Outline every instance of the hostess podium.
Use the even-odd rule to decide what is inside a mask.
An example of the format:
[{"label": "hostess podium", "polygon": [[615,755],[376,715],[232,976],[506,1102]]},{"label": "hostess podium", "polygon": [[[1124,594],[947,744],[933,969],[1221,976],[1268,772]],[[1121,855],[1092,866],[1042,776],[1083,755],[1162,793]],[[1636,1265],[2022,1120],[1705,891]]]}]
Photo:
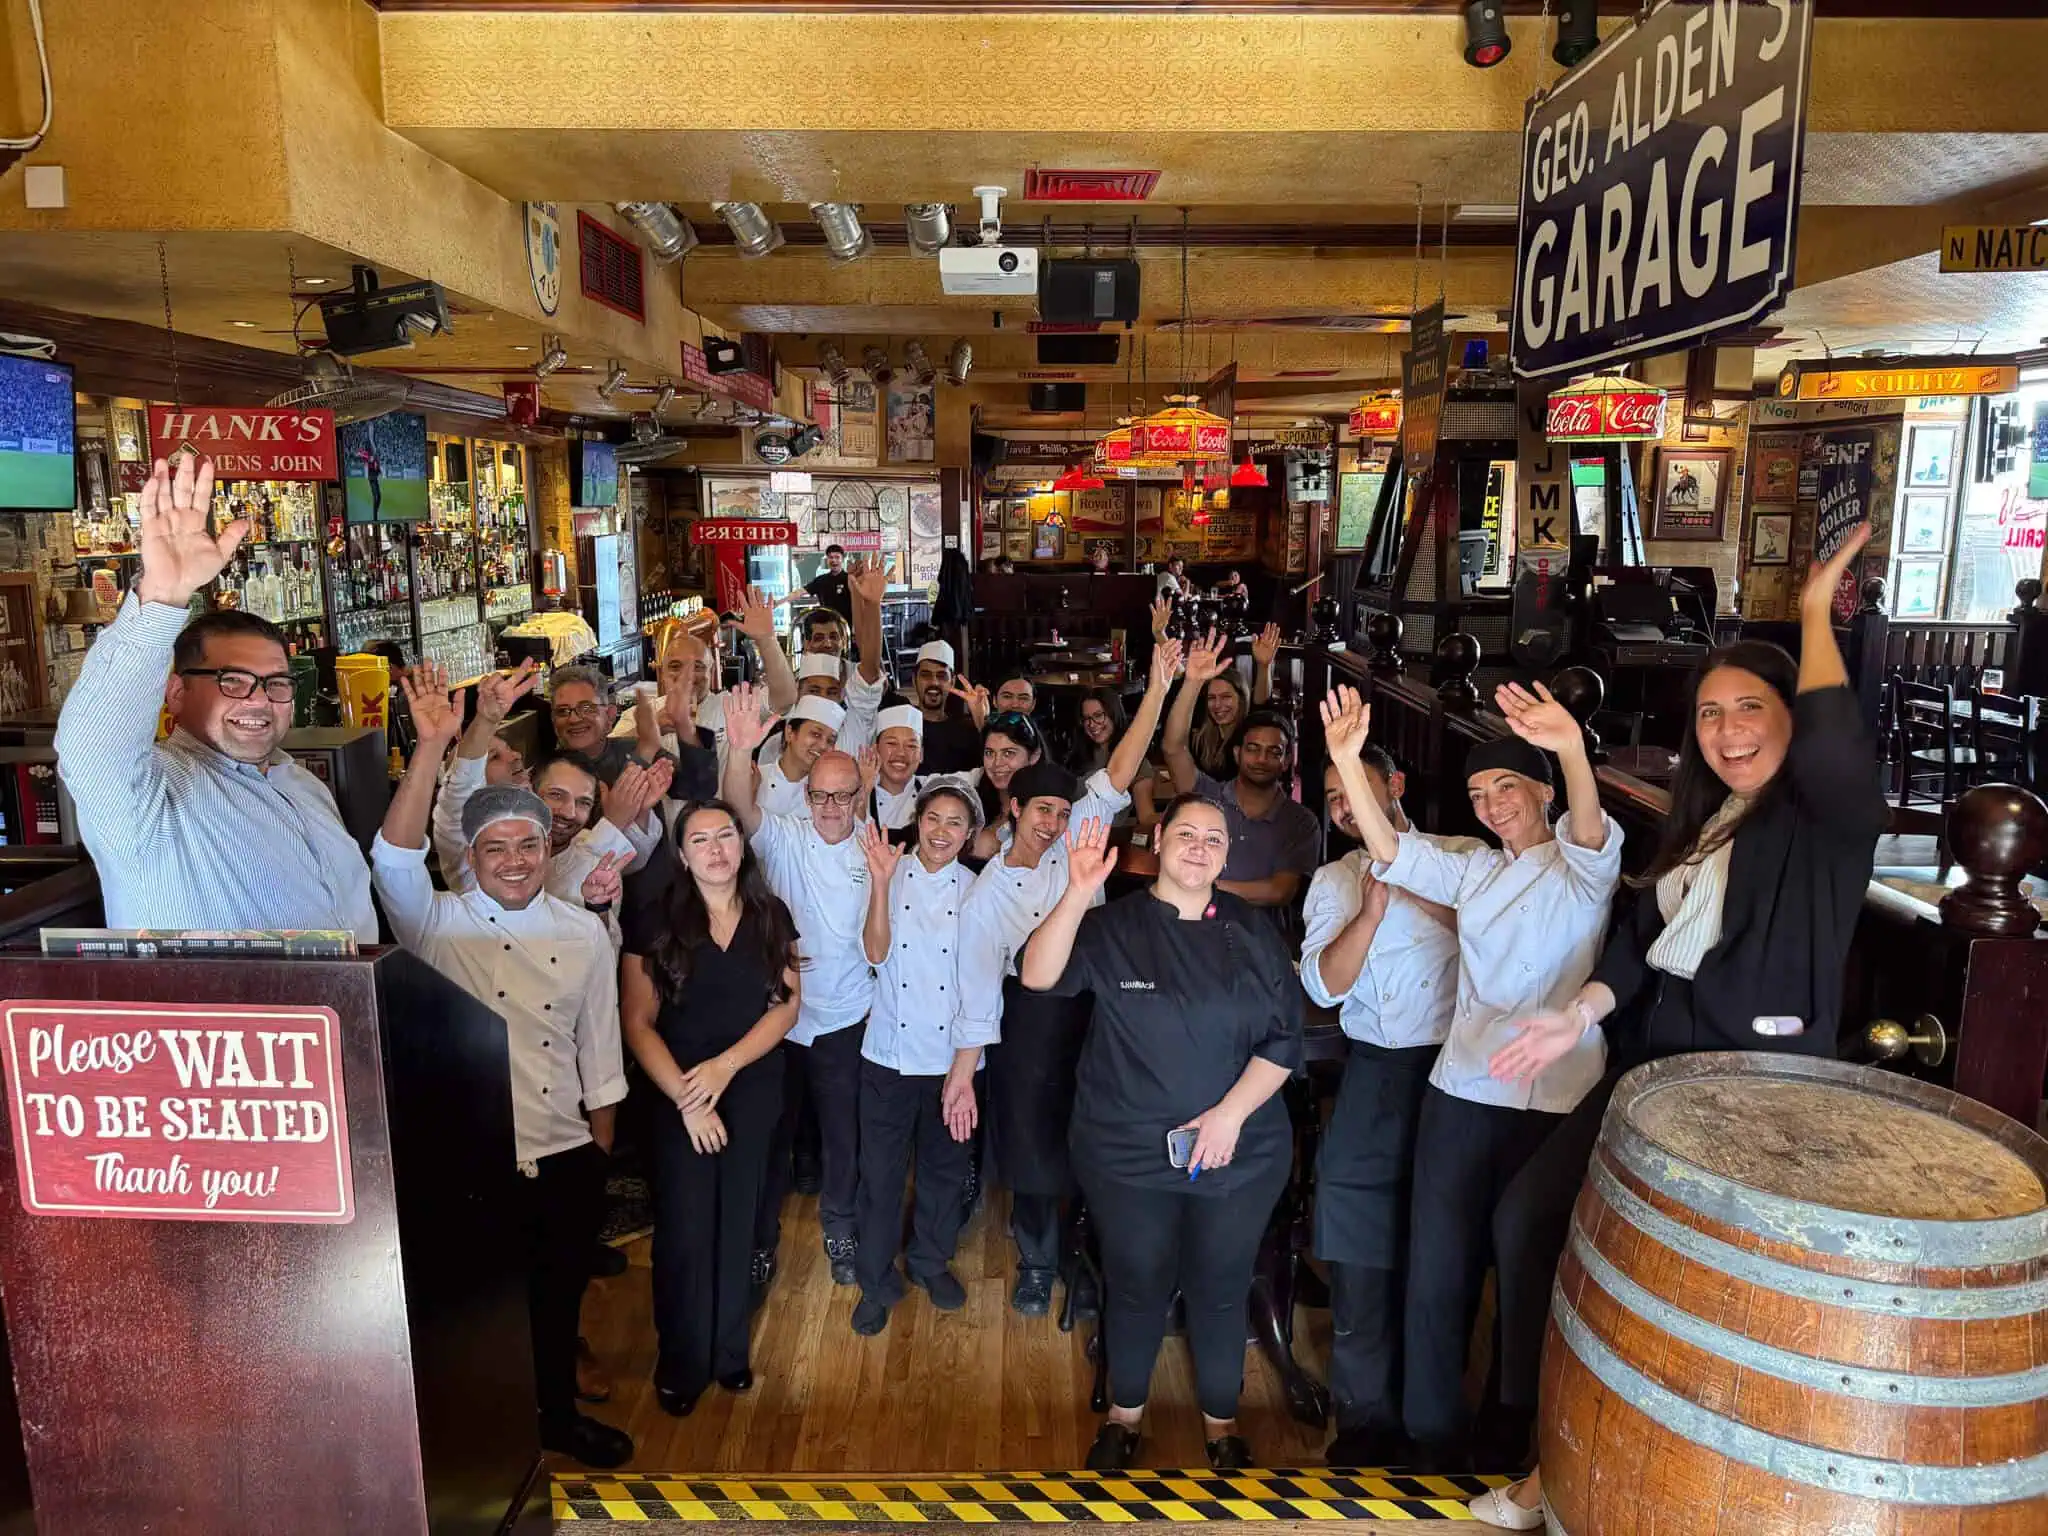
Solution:
[{"label": "hostess podium", "polygon": [[[10,1081],[0,1194],[0,1278],[20,1430],[0,1429],[0,1531],[29,1530],[17,1503],[25,1484],[43,1536],[155,1533],[529,1533],[551,1528],[537,1431],[505,1028],[497,1016],[408,953],[383,949],[356,959],[0,959],[0,1044]],[[225,1180],[230,1196],[195,1220],[140,1214],[31,1213],[28,1204],[118,1202],[198,1213]],[[333,1078],[315,1083],[316,1033],[239,1025],[315,1017],[327,1031]],[[140,1192],[93,1193],[114,1147]],[[84,1092],[96,1071],[125,1072],[132,1097]],[[325,1109],[289,1096],[310,1085],[346,1130],[345,1154]],[[221,1209],[267,1198],[279,1203],[255,1219]],[[129,1049],[115,1042],[144,1033],[181,1038]],[[338,1187],[353,1196],[344,1220],[328,1202]],[[40,1090],[22,1113],[24,1084]]]}]

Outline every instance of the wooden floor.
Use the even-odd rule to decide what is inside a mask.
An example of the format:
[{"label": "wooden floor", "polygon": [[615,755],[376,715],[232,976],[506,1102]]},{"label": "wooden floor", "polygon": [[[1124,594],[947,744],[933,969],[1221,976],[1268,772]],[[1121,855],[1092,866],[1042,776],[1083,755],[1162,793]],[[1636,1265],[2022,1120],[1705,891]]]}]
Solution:
[{"label": "wooden floor", "polygon": [[[632,1243],[625,1275],[593,1282],[584,1310],[585,1334],[616,1382],[611,1402],[587,1410],[635,1437],[637,1469],[699,1472],[877,1474],[1080,1468],[1098,1425],[1087,1401],[1093,1369],[1084,1354],[1087,1324],[1062,1335],[1055,1316],[1027,1320],[1008,1308],[1014,1250],[1006,1236],[1006,1198],[998,1192],[985,1200],[962,1238],[955,1269],[968,1294],[965,1310],[945,1315],[914,1287],[881,1335],[862,1339],[849,1326],[857,1288],[832,1286],[822,1251],[815,1199],[792,1196],[784,1226],[778,1278],[755,1323],[752,1366],[758,1385],[746,1395],[710,1389],[690,1417],[673,1419],[656,1404],[650,1377],[655,1357],[647,1242]],[[1201,1468],[1206,1465],[1189,1355],[1182,1340],[1169,1338],[1155,1373],[1141,1461],[1149,1467]],[[1264,1466],[1319,1465],[1327,1435],[1289,1418],[1275,1375],[1257,1350],[1248,1350],[1240,1426]],[[1323,1377],[1329,1341],[1329,1313],[1300,1310],[1298,1357]]]}]

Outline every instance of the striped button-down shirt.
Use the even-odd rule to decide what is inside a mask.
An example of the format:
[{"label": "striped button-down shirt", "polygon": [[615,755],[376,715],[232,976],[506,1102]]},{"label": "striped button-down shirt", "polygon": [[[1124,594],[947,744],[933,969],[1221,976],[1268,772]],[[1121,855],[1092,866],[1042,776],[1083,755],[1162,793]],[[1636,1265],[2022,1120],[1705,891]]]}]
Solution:
[{"label": "striped button-down shirt", "polygon": [[353,930],[361,941],[374,944],[379,932],[366,861],[323,782],[280,750],[265,765],[237,762],[180,729],[162,744],[154,741],[162,691],[187,611],[162,604],[140,604],[132,594],[92,647],[62,708],[55,743],[60,777],[76,805],[81,836],[99,869],[107,921],[116,928]]}]

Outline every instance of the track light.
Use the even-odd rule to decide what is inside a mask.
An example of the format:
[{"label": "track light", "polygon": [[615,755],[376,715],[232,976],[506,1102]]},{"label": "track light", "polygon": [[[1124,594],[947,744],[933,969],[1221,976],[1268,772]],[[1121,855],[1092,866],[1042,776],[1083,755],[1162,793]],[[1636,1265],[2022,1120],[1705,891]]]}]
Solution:
[{"label": "track light", "polygon": [[972,366],[973,350],[970,342],[963,338],[956,341],[950,351],[946,370],[948,381],[955,385],[964,385]]},{"label": "track light", "polygon": [[1556,40],[1552,52],[1555,62],[1567,68],[1573,67],[1599,47],[1597,0],[1559,0]]},{"label": "track light", "polygon": [[605,377],[599,386],[599,395],[607,401],[628,382],[628,371],[624,365],[616,359],[609,359]]},{"label": "track light", "polygon": [[565,366],[569,359],[558,335],[544,335],[542,355],[535,363],[532,370],[535,378],[545,378]]},{"label": "track light", "polygon": [[887,352],[879,345],[869,345],[863,351],[863,369],[876,384],[881,385],[887,383],[893,372]]},{"label": "track light", "polygon": [[835,387],[843,386],[849,377],[850,371],[842,353],[836,343],[825,341],[819,343],[817,350],[817,361],[820,368]]},{"label": "track light", "polygon": [[757,203],[726,202],[713,204],[713,210],[731,231],[738,252],[742,257],[756,258],[766,255],[784,245],[784,237],[780,228]]},{"label": "track light", "polygon": [[1511,53],[1512,43],[1505,26],[1501,0],[1468,0],[1465,9],[1467,39],[1464,56],[1467,63],[1478,68],[1490,68],[1504,60]]},{"label": "track light", "polygon": [[952,242],[951,206],[943,203],[921,203],[904,205],[905,232],[910,249],[921,255],[934,255]]},{"label": "track light", "polygon": [[828,253],[834,261],[843,263],[857,260],[868,254],[872,247],[872,239],[859,218],[859,206],[854,204],[821,202],[808,205],[822,232]]},{"label": "track light", "polygon": [[676,387],[670,379],[662,378],[658,383],[656,397],[651,413],[658,418],[672,406],[676,393]]},{"label": "track light", "polygon": [[905,343],[904,350],[905,365],[919,385],[930,385],[934,380],[936,371],[920,340],[913,338]]},{"label": "track light", "polygon": [[678,261],[700,242],[687,220],[666,202],[619,202],[614,205],[617,211],[626,217],[647,242],[650,253],[657,264],[666,265]]}]

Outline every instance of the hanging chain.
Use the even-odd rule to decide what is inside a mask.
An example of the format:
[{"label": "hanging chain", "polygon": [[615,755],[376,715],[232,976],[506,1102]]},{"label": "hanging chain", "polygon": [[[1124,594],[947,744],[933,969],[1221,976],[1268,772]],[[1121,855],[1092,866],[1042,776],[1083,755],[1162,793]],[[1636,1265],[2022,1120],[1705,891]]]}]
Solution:
[{"label": "hanging chain", "polygon": [[1446,292],[1445,282],[1447,273],[1448,243],[1448,230],[1450,219],[1448,193],[1442,206],[1442,227],[1440,243],[1439,282],[1439,301],[1443,302]]},{"label": "hanging chain", "polygon": [[1550,0],[1543,0],[1539,21],[1539,28],[1536,45],[1532,50],[1531,65],[1531,83],[1529,101],[1532,106],[1543,92],[1542,80],[1544,52],[1542,42],[1547,33],[1551,7]]},{"label": "hanging chain", "polygon": [[166,243],[160,238],[157,243],[161,293],[171,368],[173,404],[182,406],[181,376],[176,334],[173,322],[172,298],[168,274]]},{"label": "hanging chain", "polygon": [[1422,184],[1418,182],[1416,186],[1416,201],[1415,264],[1411,295],[1411,317],[1419,307],[1420,278],[1422,259],[1424,201]]},{"label": "hanging chain", "polygon": [[1190,313],[1189,286],[1189,209],[1182,207],[1183,225],[1181,247],[1180,388],[1182,394],[1189,394],[1187,368],[1187,347]]}]

